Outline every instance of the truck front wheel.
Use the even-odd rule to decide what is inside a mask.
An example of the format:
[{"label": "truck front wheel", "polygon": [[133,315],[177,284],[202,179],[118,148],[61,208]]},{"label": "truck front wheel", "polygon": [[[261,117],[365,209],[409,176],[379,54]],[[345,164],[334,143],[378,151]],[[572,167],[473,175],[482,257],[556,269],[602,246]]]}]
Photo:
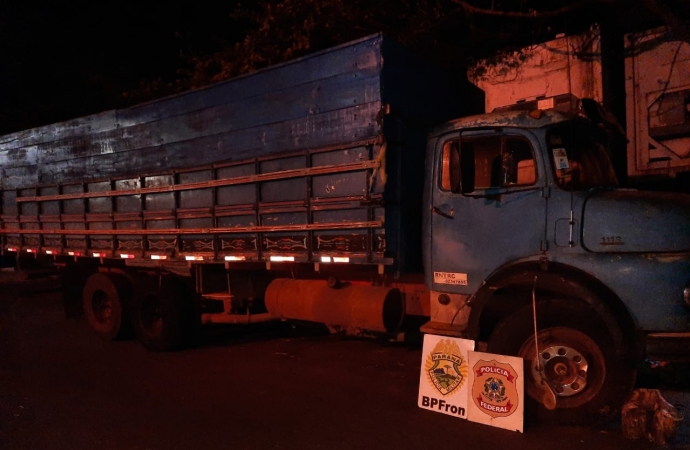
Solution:
[{"label": "truck front wheel", "polygon": [[[610,332],[596,313],[579,300],[545,300],[537,303],[537,347],[534,338],[534,317],[532,305],[526,306],[502,320],[495,328],[488,342],[488,351],[495,353],[522,357],[525,362],[525,385],[528,396],[527,411],[535,415],[538,421],[564,424],[602,422],[617,413],[633,387],[635,376],[634,366],[617,357]],[[545,398],[550,395],[544,383],[548,384],[548,388],[556,399],[555,410],[547,410]]]}]

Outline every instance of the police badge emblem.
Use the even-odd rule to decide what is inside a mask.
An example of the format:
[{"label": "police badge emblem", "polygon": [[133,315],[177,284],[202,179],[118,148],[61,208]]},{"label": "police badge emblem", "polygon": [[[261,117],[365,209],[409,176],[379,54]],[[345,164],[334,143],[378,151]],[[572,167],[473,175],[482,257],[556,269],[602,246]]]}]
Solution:
[{"label": "police badge emblem", "polygon": [[516,386],[517,372],[508,364],[501,363],[494,360],[488,361],[484,360],[480,360],[473,366],[473,371],[475,375],[475,380],[472,389],[472,395],[474,403],[482,411],[492,417],[505,417],[509,416],[515,412],[514,406],[519,402],[518,390]]},{"label": "police badge emblem", "polygon": [[468,375],[470,379],[468,383],[469,398],[468,405],[468,420],[514,431],[523,432],[524,422],[524,403],[522,399],[524,392],[524,362],[522,358],[502,355],[471,351],[468,355]]}]

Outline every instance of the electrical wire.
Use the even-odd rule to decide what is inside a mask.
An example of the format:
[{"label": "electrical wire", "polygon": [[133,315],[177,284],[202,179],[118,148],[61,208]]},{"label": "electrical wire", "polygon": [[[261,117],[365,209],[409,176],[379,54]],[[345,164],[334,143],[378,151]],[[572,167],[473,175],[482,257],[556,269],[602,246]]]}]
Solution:
[{"label": "electrical wire", "polygon": [[680,41],[676,50],[670,66],[669,74],[666,80],[663,88],[661,92],[651,104],[647,108],[648,113],[654,105],[665,95],[671,80],[673,72],[680,50],[685,42]]}]

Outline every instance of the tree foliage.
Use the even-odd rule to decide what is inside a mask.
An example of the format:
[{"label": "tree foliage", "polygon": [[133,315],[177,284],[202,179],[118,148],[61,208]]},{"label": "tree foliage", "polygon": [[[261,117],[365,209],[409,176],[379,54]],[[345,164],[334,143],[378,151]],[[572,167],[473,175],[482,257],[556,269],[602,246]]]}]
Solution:
[{"label": "tree foliage", "polygon": [[[30,5],[21,10],[0,3],[0,48],[6,56],[0,64],[5,75],[0,83],[0,93],[5,101],[0,109],[0,128],[5,132],[113,108],[126,106],[238,76],[374,33],[383,32],[441,66],[462,71],[469,60],[504,55],[514,58],[519,48],[553,39],[557,33],[576,33],[590,28],[593,22],[616,24],[624,31],[634,31],[661,25],[670,25],[675,38],[690,41],[690,0],[266,0],[241,0],[243,3],[217,3],[213,8],[175,3],[163,9],[150,1],[112,11],[95,6],[88,8],[53,6],[40,15]],[[25,15],[37,26],[25,27],[19,25]],[[37,49],[27,53],[27,42]],[[50,77],[46,77],[46,67],[50,67]]]},{"label": "tree foliage", "polygon": [[254,27],[242,40],[211,54],[192,56],[190,68],[182,72],[181,87],[196,87],[250,72],[332,46],[378,32],[384,32],[393,36],[403,43],[414,44],[436,33],[449,16],[457,12],[457,6],[448,1],[438,0],[383,0],[375,2],[363,0],[282,0],[277,2],[271,1],[260,1],[256,9],[245,9],[239,8],[232,13],[233,19],[252,22]]},{"label": "tree foliage", "polygon": [[388,0],[373,2],[366,0],[260,0],[252,7],[240,6],[231,13],[232,19],[249,24],[245,38],[211,53],[189,55],[186,67],[180,71],[175,88],[179,90],[193,88],[244,74],[377,32],[388,34],[406,46],[425,54],[439,64],[455,67],[464,65],[468,60],[499,54],[512,55],[519,47],[551,39],[558,33],[576,33],[589,28],[595,22],[618,21],[629,19],[640,27],[663,24],[672,25],[683,35],[690,12],[686,0]]}]

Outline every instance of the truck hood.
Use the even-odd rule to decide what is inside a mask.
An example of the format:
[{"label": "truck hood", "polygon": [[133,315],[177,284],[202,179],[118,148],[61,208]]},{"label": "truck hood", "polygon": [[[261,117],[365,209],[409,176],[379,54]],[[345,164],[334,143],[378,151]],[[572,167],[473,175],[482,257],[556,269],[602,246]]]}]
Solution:
[{"label": "truck hood", "polygon": [[647,192],[632,190],[616,190],[594,193],[585,202],[583,214],[583,229],[582,243],[587,250],[594,252],[621,253],[644,252],[690,252],[690,195],[671,193]]}]

